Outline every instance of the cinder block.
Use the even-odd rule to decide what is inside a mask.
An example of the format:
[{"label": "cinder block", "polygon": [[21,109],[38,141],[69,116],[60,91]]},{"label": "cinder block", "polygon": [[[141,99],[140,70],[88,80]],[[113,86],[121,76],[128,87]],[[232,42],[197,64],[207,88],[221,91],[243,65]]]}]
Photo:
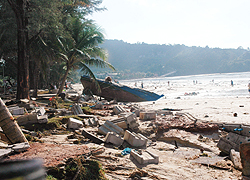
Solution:
[{"label": "cinder block", "polygon": [[242,166],[241,162],[240,153],[235,151],[234,149],[231,149],[230,154],[230,158],[233,163],[235,168],[239,170],[242,170]]},{"label": "cinder block", "polygon": [[37,119],[38,123],[41,123],[39,124],[43,123],[47,123],[48,121],[48,116],[46,115],[40,115],[42,116],[37,116]]},{"label": "cinder block", "polygon": [[82,127],[83,127],[83,122],[79,120],[73,118],[69,118],[67,125],[68,128],[71,129],[78,129]]},{"label": "cinder block", "polygon": [[240,133],[241,135],[250,137],[250,126],[241,125],[242,131],[240,131]]},{"label": "cinder block", "polygon": [[124,140],[122,139],[123,138],[113,132],[108,132],[104,140],[106,143],[111,143],[117,146],[123,145],[122,144]]},{"label": "cinder block", "polygon": [[129,128],[134,129],[138,127],[139,126],[139,122],[138,124],[136,116],[134,113],[122,113],[118,116],[124,117],[127,124]]},{"label": "cinder block", "polygon": [[127,129],[128,128],[127,123],[124,117],[123,117],[116,119],[110,121],[115,124],[121,128],[123,129]]},{"label": "cinder block", "polygon": [[156,113],[154,112],[140,112],[140,119],[143,120],[151,120],[156,119]]},{"label": "cinder block", "polygon": [[123,135],[124,134],[124,130],[110,121],[107,120],[102,126],[98,128],[98,132],[105,135],[109,132],[113,132],[119,135]]},{"label": "cinder block", "polygon": [[127,130],[125,131],[124,140],[126,140],[131,146],[138,147],[145,146],[148,140],[148,139],[139,133],[137,134],[133,132],[132,134],[131,132]]},{"label": "cinder block", "polygon": [[72,109],[72,111],[74,115],[83,114],[83,112],[80,106],[76,104],[73,104]]},{"label": "cinder block", "polygon": [[159,156],[147,150],[140,153],[140,154],[136,151],[132,149],[130,155],[131,156],[136,159],[139,164],[148,164],[153,163],[158,164],[159,162]]},{"label": "cinder block", "polygon": [[113,111],[116,115],[117,115],[126,111],[125,110],[123,107],[119,106],[114,106]]},{"label": "cinder block", "polygon": [[12,107],[8,108],[11,114],[14,115],[23,115],[24,113],[24,109],[22,106],[21,108],[17,106],[18,107]]},{"label": "cinder block", "polygon": [[249,142],[249,137],[239,135],[239,134],[234,133],[230,132],[226,137],[227,138],[220,138],[219,143],[218,141],[217,147],[222,151],[228,154],[229,154],[231,149],[236,149],[234,150],[239,151],[239,148],[240,144]]}]

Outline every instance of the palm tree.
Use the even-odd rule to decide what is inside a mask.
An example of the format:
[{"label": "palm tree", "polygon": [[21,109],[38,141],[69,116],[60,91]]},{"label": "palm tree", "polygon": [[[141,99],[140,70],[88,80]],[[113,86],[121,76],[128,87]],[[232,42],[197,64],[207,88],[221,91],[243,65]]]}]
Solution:
[{"label": "palm tree", "polygon": [[108,67],[114,70],[116,69],[106,61],[107,57],[107,54],[104,49],[100,48],[98,45],[104,41],[104,37],[100,30],[93,22],[89,20],[84,22],[80,18],[74,17],[67,25],[70,34],[72,38],[65,38],[59,37],[57,38],[60,49],[59,54],[61,59],[66,63],[64,76],[62,78],[60,87],[58,93],[59,94],[61,93],[64,87],[65,82],[69,72],[71,70],[81,67],[83,72],[88,75],[95,79],[95,77],[89,66],[95,66],[103,68],[104,67]]}]

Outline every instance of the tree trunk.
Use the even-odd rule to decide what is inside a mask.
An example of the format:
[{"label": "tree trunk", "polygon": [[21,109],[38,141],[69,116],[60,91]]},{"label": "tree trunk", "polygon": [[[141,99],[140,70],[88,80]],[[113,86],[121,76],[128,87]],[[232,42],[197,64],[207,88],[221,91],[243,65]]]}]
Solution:
[{"label": "tree trunk", "polygon": [[68,75],[70,67],[69,69],[68,65],[65,73],[62,79],[62,81],[60,87],[58,91],[58,94],[62,93],[66,80],[66,79]]},{"label": "tree trunk", "polygon": [[17,94],[16,98],[19,99],[25,99],[25,98],[29,99],[29,68],[28,49],[27,45],[28,37],[28,32],[27,28],[28,20],[25,13],[26,9],[26,4],[27,4],[26,0],[16,0],[15,2],[12,0],[8,0],[9,3],[15,13],[17,26],[17,30],[18,48],[18,62],[17,83]]}]

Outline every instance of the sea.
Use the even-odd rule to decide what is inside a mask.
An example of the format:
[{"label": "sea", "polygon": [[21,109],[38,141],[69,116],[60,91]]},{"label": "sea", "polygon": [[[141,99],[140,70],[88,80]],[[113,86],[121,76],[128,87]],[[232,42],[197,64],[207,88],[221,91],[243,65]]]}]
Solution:
[{"label": "sea", "polygon": [[149,78],[128,80],[124,80],[120,81],[120,84],[127,85],[133,87],[142,88],[149,91],[154,92],[160,95],[163,93],[164,97],[160,99],[187,98],[211,98],[226,97],[224,98],[231,97],[249,97],[250,95],[248,91],[248,85],[250,82],[250,72],[237,72],[235,73],[225,73],[207,74],[197,75],[181,76],[165,77]]}]

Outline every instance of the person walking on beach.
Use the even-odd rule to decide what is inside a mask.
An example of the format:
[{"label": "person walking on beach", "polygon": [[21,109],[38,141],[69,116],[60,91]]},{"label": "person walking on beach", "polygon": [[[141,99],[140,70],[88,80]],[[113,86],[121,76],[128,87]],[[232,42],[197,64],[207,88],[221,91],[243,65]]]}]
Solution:
[{"label": "person walking on beach", "polygon": [[231,86],[233,86],[233,80],[231,80]]},{"label": "person walking on beach", "polygon": [[250,81],[248,84],[248,91],[250,94]]}]

